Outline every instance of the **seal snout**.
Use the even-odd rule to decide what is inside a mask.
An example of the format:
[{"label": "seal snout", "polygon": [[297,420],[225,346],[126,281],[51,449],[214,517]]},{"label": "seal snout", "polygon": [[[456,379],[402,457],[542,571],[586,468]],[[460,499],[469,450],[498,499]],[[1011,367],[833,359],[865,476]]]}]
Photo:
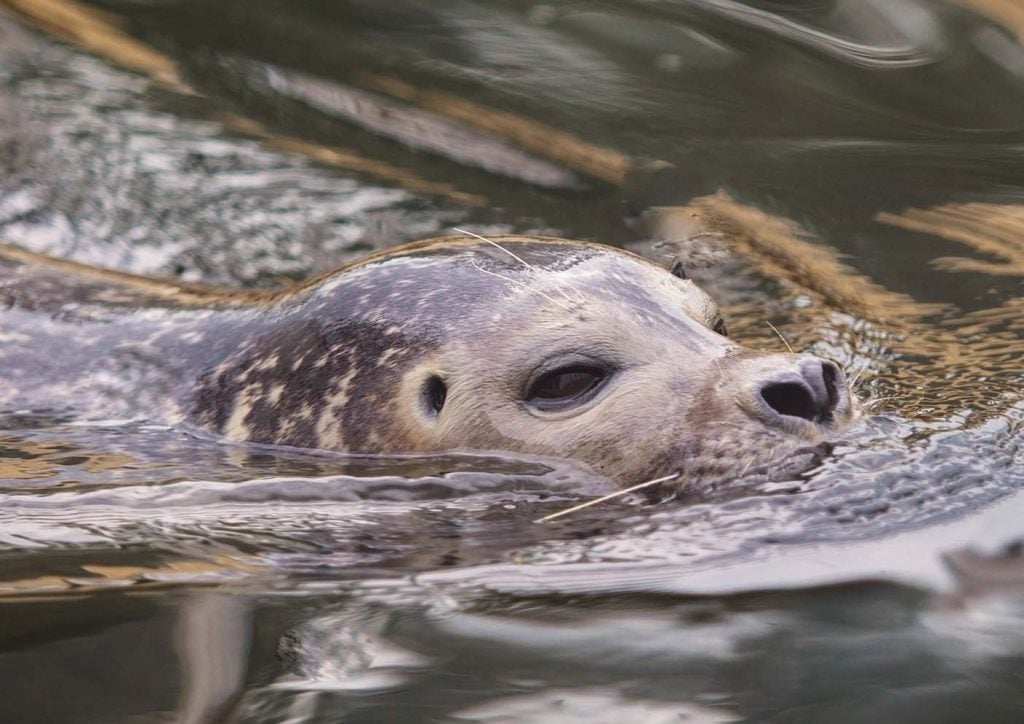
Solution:
[{"label": "seal snout", "polygon": [[757,386],[759,399],[756,408],[757,416],[764,422],[775,427],[790,428],[800,420],[819,425],[835,422],[838,412],[849,405],[849,396],[845,376],[839,367],[833,362],[816,358],[804,358],[793,368],[772,373]]}]

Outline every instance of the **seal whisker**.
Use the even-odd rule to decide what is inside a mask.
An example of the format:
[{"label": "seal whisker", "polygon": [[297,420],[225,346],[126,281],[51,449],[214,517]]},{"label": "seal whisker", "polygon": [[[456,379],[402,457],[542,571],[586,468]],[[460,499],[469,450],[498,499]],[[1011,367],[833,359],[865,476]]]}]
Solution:
[{"label": "seal whisker", "polygon": [[471,260],[471,264],[479,271],[486,274],[497,277],[507,282],[517,285],[540,295],[555,304],[570,312],[572,311],[571,307],[543,292],[525,283],[510,277],[507,277],[501,274],[487,270],[480,266],[475,260]]},{"label": "seal whisker", "polygon": [[[757,457],[751,457],[741,471],[736,475],[736,479],[742,479],[746,474],[754,465],[757,461]],[[774,458],[775,450],[774,446],[767,457],[767,461]]]},{"label": "seal whisker", "polygon": [[790,353],[796,353],[792,347],[786,339],[776,327],[770,322],[766,321],[767,326],[769,326],[772,330],[782,341]]},{"label": "seal whisker", "polygon": [[614,492],[569,508],[543,517],[534,521],[536,523],[542,523],[547,522],[577,511],[621,496],[659,483],[670,481],[679,477],[681,473],[675,473],[638,484],[622,490]]},{"label": "seal whisker", "polygon": [[496,242],[478,234],[456,227],[452,227],[453,231],[464,234],[483,241],[495,247],[513,258],[532,271],[536,271],[536,268],[510,250],[504,247]]},{"label": "seal whisker", "polygon": [[[456,227],[452,227],[453,231],[464,234],[483,241],[491,245],[510,256],[529,270],[534,272],[538,271],[535,267],[524,260],[524,259],[507,248],[496,242],[481,235]],[[584,299],[584,295],[577,289],[567,282],[566,282],[580,298],[579,302]],[[558,290],[567,301],[574,302],[573,301],[559,286]]]}]

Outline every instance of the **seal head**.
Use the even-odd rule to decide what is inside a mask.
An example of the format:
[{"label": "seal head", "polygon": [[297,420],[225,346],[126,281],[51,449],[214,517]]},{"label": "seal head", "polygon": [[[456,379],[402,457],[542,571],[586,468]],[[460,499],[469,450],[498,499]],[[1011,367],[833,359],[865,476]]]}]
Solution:
[{"label": "seal head", "polygon": [[688,279],[646,259],[612,247],[550,238],[508,236],[489,239],[444,238],[401,247],[372,257],[303,286],[267,297],[254,308],[222,313],[236,317],[230,350],[185,385],[182,406],[188,419],[234,439],[363,453],[404,453],[461,449],[510,451],[574,458],[625,486],[676,472],[681,483],[715,483],[774,466],[793,452],[821,442],[857,415],[842,370],[833,362],[805,355],[770,354],[744,349],[726,337],[720,311],[710,296]]}]

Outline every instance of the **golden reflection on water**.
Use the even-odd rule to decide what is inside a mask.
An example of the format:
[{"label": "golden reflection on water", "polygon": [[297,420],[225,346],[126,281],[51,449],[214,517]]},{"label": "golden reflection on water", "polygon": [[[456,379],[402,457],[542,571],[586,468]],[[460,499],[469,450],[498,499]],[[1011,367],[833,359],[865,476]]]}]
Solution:
[{"label": "golden reflection on water", "polygon": [[[399,100],[412,111],[436,118],[439,126],[447,123],[481,132],[498,147],[504,143],[538,154],[569,169],[610,184],[620,185],[635,164],[630,157],[617,151],[593,145],[573,135],[520,116],[490,108],[447,93],[417,88],[397,78],[376,74],[360,73],[355,81],[374,92]],[[202,95],[182,79],[181,70],[174,59],[127,35],[120,27],[116,17],[70,0],[0,0],[0,7],[6,6],[18,12],[21,17],[42,30],[69,41],[124,68],[143,73],[165,89],[188,95]],[[449,183],[422,178],[412,170],[369,157],[354,149],[327,145],[275,132],[257,121],[237,114],[214,111],[209,115],[230,130],[256,137],[269,148],[301,155],[320,163],[386,180],[410,191],[442,197],[466,206],[479,207],[489,203],[485,196],[460,190]],[[372,127],[372,113],[367,113],[365,121]],[[403,113],[402,109],[391,108],[387,113]]]},{"label": "golden reflection on water", "polygon": [[2,0],[0,6],[8,6],[42,29],[54,35],[100,55],[125,68],[146,74],[165,87],[180,93],[193,94],[193,89],[182,80],[178,64],[171,58],[132,38],[119,27],[116,17],[70,0]]},{"label": "golden reflection on water", "polygon": [[[174,559],[151,565],[108,565],[92,563],[71,563],[64,566],[65,570],[49,574],[6,580],[0,579],[0,603],[30,599],[40,599],[53,595],[79,594],[84,595],[131,586],[133,591],[142,592],[172,588],[185,585],[191,588],[205,583],[211,586],[219,585],[233,578],[247,578],[271,570],[256,564],[232,556],[216,555],[206,559]],[[51,561],[51,565],[60,566],[58,561]]]},{"label": "golden reflection on water", "polygon": [[[0,0],[0,8],[7,7],[17,12],[21,18],[43,31],[73,43],[121,67],[144,74],[165,89],[186,95],[200,95],[197,90],[182,79],[180,68],[174,59],[131,37],[120,28],[116,17],[71,0]],[[450,184],[423,179],[411,170],[366,157],[354,149],[332,147],[274,133],[256,121],[235,114],[212,111],[210,116],[232,131],[256,137],[269,147],[285,152],[298,154],[320,163],[377,177],[411,191],[443,197],[468,206],[481,206],[487,202],[482,196],[457,190]]]},{"label": "golden reflection on water", "polygon": [[897,322],[931,316],[942,310],[940,305],[919,303],[907,295],[887,290],[838,260],[834,250],[810,240],[813,236],[794,221],[774,216],[754,207],[736,202],[724,192],[694,199],[685,207],[652,208],[656,233],[663,237],[680,239],[707,232],[719,234],[741,256],[749,259],[762,276],[787,281],[804,292],[812,294],[828,306],[873,322]]},{"label": "golden reflection on water", "polygon": [[[960,403],[964,409],[990,409],[994,412],[1021,398],[1024,366],[1024,297],[1012,297],[998,306],[969,312],[949,311],[938,320],[934,329],[921,329],[917,336],[934,343],[929,348],[932,357],[921,365],[922,384],[941,387],[941,398]],[[1024,276],[1024,206],[978,203],[944,205],[928,209],[910,209],[901,214],[879,213],[876,218],[879,222],[961,243],[980,253],[1001,260],[994,262],[962,257],[938,257],[931,264],[943,272],[976,272],[999,277]]]},{"label": "golden reflection on water", "polygon": [[1014,33],[1020,38],[1024,39],[1024,6],[1017,0],[952,0],[957,4],[985,16]]},{"label": "golden reflection on water", "polygon": [[933,235],[964,244],[976,251],[1001,260],[996,262],[960,257],[941,257],[933,260],[932,264],[937,270],[957,272],[974,272],[999,276],[1024,276],[1024,206],[981,203],[941,205],[930,209],[909,209],[900,214],[880,213],[875,217],[877,221],[909,230]]},{"label": "golden reflection on water", "polygon": [[262,139],[267,147],[287,153],[299,154],[324,164],[389,180],[410,191],[443,197],[466,206],[482,207],[488,203],[486,198],[480,195],[461,191],[451,184],[426,180],[408,170],[385,162],[367,158],[350,149],[331,147],[298,138],[273,133],[256,122],[233,114],[223,114],[216,117],[227,126],[239,132],[244,131]]},{"label": "golden reflection on water", "polygon": [[572,169],[614,185],[621,185],[634,165],[629,157],[616,151],[592,145],[574,136],[520,116],[490,108],[447,93],[415,87],[399,79],[380,75],[363,73],[358,80],[367,87],[409,102],[423,109],[435,112],[446,118],[460,122],[558,162]]},{"label": "golden reflection on water", "polygon": [[117,453],[108,453],[82,449],[71,443],[56,441],[29,441],[10,436],[0,436],[0,480],[34,480],[47,478],[68,477],[76,468],[91,473],[122,469],[137,462],[133,457]]}]

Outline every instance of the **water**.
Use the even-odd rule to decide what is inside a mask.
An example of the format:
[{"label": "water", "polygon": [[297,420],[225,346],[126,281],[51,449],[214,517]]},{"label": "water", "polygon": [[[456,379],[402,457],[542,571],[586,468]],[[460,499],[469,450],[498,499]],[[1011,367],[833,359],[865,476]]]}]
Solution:
[{"label": "water", "polygon": [[609,490],[570,462],[493,454],[380,459],[235,445],[141,420],[84,420],[70,413],[6,410],[0,422],[0,685],[8,721],[481,721],[1015,722],[1024,708],[1024,565],[1018,543],[1024,533],[1024,173],[1024,20],[1014,4],[995,0],[592,3],[167,2],[12,0],[0,24],[0,236],[30,249],[124,270],[253,288],[317,273],[379,247],[449,231],[552,233],[650,249],[650,240],[702,236],[684,247],[693,275],[723,303],[731,335],[752,347],[783,349],[769,322],[794,346],[844,363],[875,414],[794,481],[691,491],[672,500],[619,499],[541,526],[536,519]]}]

